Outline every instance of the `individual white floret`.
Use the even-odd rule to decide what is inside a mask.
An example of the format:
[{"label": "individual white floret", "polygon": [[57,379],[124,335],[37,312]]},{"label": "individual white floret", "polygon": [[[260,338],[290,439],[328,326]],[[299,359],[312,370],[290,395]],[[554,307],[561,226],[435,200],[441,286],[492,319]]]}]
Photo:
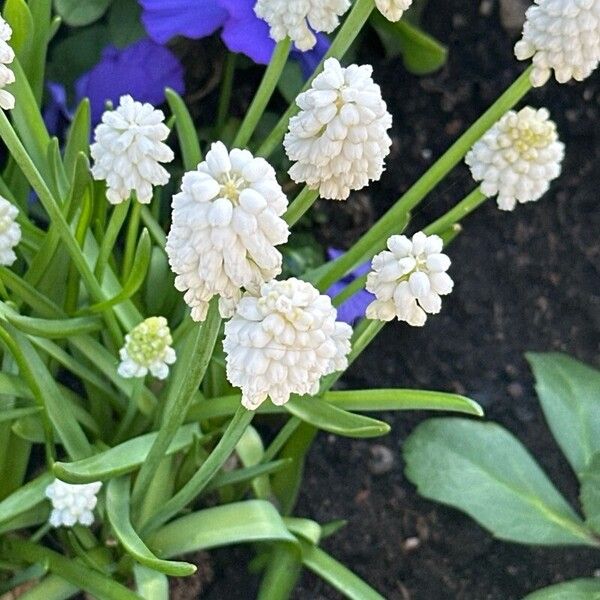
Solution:
[{"label": "individual white floret", "polygon": [[275,171],[264,158],[254,158],[248,150],[233,149],[230,153],[221,142],[215,142],[197,170],[184,174],[181,190],[173,199],[172,225],[167,240],[166,249],[171,267],[176,276],[175,285],[178,290],[185,292],[184,300],[192,308],[191,315],[194,320],[201,321],[205,319],[210,299],[216,295],[220,297],[219,306],[222,317],[230,317],[244,289],[257,293],[261,284],[279,274],[282,267],[282,256],[275,246],[286,243],[290,229],[281,217],[287,208],[287,199],[276,179]]},{"label": "individual white floret", "polygon": [[388,249],[374,256],[372,263],[372,270],[368,275],[366,289],[375,295],[376,299],[367,307],[366,316],[370,319],[388,321],[396,318],[413,326],[424,326],[428,314],[438,314],[441,309],[441,296],[451,293],[454,282],[446,272],[450,266],[451,262],[448,256],[442,252],[443,242],[439,236],[435,235],[428,236],[422,232],[416,232],[411,239],[403,235],[392,235],[387,242]]},{"label": "individual white floret", "polygon": [[0,108],[7,110],[13,109],[15,105],[15,99],[13,95],[3,88],[15,81],[14,73],[7,65],[11,64],[15,58],[15,54],[12,48],[8,43],[12,35],[12,30],[9,24],[0,16]]},{"label": "individual white floret", "polygon": [[45,492],[46,497],[50,499],[52,504],[52,511],[48,522],[54,527],[72,527],[78,523],[85,526],[91,526],[94,520],[93,511],[97,503],[96,495],[102,486],[102,482],[95,482],[87,484],[69,484],[56,479],[51,484],[47,486]]},{"label": "individual white floret", "polygon": [[346,199],[351,191],[363,188],[372,180],[379,180],[384,169],[384,161],[392,143],[386,131],[391,127],[392,119],[382,98],[380,87],[371,79],[372,67],[368,65],[359,66],[355,64],[344,69],[335,58],[330,58],[325,63],[323,72],[314,79],[311,88],[297,97],[296,102],[300,109],[300,113],[290,119],[289,130],[284,139],[284,144],[288,157],[295,163],[288,172],[295,182],[304,182],[312,189],[318,189],[321,197],[340,200]]},{"label": "individual white floret", "polygon": [[118,375],[127,378],[145,377],[149,371],[157,379],[165,379],[169,372],[169,366],[176,361],[176,352],[171,346],[173,341],[167,321],[163,316],[147,318],[131,330],[125,337],[125,345],[120,351],[120,357],[121,361],[118,367]]},{"label": "individual white floret", "polygon": [[572,79],[581,81],[589,76],[596,68],[600,60],[600,0],[535,0],[535,4],[528,9],[521,39],[515,46],[515,55],[520,60],[526,60],[532,57],[533,67],[530,78],[532,85],[538,87],[547,82],[553,70],[556,81],[564,83]]},{"label": "individual white floret", "polygon": [[169,128],[165,125],[163,112],[154,108],[151,104],[136,102],[129,94],[121,97],[119,106],[114,110],[105,111],[102,117],[102,122],[95,128],[95,141],[90,148],[91,155],[94,160],[92,171],[93,177],[98,180],[105,180],[107,184],[107,199],[114,205],[127,200],[134,191],[138,201],[145,204],[151,202],[153,186],[166,184],[170,177],[169,173],[160,163],[171,162],[175,156],[173,152],[163,141],[169,136]]},{"label": "individual white floret", "polygon": [[18,209],[6,199],[0,196],[0,265],[7,266],[11,266],[15,261],[17,257],[13,249],[21,241],[21,230],[19,225],[16,221],[18,213]]},{"label": "individual white floret", "polygon": [[349,0],[295,0],[291,2],[287,0],[257,0],[254,10],[257,16],[266,21],[269,26],[271,38],[278,42],[288,36],[300,51],[306,51],[312,49],[316,43],[314,32],[331,32],[339,25],[339,17],[345,13],[350,5]]},{"label": "individual white floret", "polygon": [[549,113],[545,108],[537,109],[526,107],[517,112],[510,111],[505,115],[474,145],[465,158],[474,179],[481,182],[481,191],[488,197],[498,195],[498,207],[503,210],[513,210],[518,202],[522,203],[538,200],[549,188],[550,182],[560,175],[562,162],[564,155],[564,144],[559,141],[555,123],[549,119]]},{"label": "individual white floret", "polygon": [[396,22],[400,20],[404,12],[410,8],[413,0],[375,0],[376,5],[380,12],[389,20],[393,22]]},{"label": "individual white floret", "polygon": [[328,296],[322,295],[309,283],[292,278],[287,280],[264,283],[257,295],[245,294],[238,304],[233,318],[226,323],[223,346],[226,354],[227,377],[231,384],[242,389],[242,405],[251,410],[256,409],[268,396],[276,406],[286,403],[292,394],[317,394],[321,376],[346,369],[352,331],[349,325],[336,321],[337,313]]}]

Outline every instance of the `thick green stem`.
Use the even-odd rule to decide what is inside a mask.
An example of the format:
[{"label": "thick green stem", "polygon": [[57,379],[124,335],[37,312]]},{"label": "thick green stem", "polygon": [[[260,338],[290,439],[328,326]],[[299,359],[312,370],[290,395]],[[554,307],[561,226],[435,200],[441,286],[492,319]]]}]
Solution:
[{"label": "thick green stem", "polygon": [[258,89],[233,142],[234,147],[242,148],[247,145],[276,87],[288,57],[291,46],[291,41],[287,38],[278,43]]},{"label": "thick green stem", "polygon": [[319,191],[310,189],[308,186],[305,186],[289,206],[284,216],[284,219],[291,228],[311,207],[319,196]]},{"label": "thick green stem", "polygon": [[[373,0],[357,0],[341,27],[323,60],[317,67],[314,74],[306,83],[301,91],[308,90],[314,78],[320,71],[325,59],[332,57],[341,59],[364,26],[374,7]],[[294,102],[289,107],[257,151],[257,155],[269,157],[281,142],[287,129],[289,120],[293,116],[299,111],[298,107]]]},{"label": "thick green stem", "polygon": [[426,227],[423,231],[428,235],[441,235],[481,205],[487,198],[478,187],[469,194],[444,215]]},{"label": "thick green stem", "polygon": [[230,106],[235,70],[235,66],[237,55],[229,52],[225,60],[222,85],[220,91],[216,123],[216,130],[220,136],[220,134],[226,122]]},{"label": "thick green stem", "polygon": [[128,226],[122,267],[122,281],[125,282],[130,274],[133,264],[138,238],[140,219],[140,215],[142,206],[139,202],[132,199],[133,204]]}]

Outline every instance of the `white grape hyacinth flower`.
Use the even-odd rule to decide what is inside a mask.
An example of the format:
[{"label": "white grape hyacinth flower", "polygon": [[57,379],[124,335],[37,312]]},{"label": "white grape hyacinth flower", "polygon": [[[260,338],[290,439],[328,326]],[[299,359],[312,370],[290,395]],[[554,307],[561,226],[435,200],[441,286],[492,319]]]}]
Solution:
[{"label": "white grape hyacinth flower", "polygon": [[0,265],[7,266],[11,266],[17,259],[14,248],[21,241],[21,230],[19,225],[16,220],[19,211],[15,206],[0,195]]},{"label": "white grape hyacinth flower", "polygon": [[15,77],[14,73],[7,65],[11,64],[15,57],[14,51],[8,43],[12,35],[12,29],[8,23],[0,16],[0,108],[7,110],[13,109],[15,105],[15,99],[13,95],[3,88],[15,81]]},{"label": "white grape hyacinth flower", "polygon": [[535,87],[545,85],[554,70],[555,79],[561,84],[573,79],[580,81],[586,79],[597,67],[600,60],[600,0],[535,0],[535,4],[528,9],[521,39],[515,46],[515,54],[518,60],[526,60],[533,57],[533,67],[530,77],[531,84]]},{"label": "white grape hyacinth flower", "polygon": [[45,496],[50,499],[52,506],[49,522],[53,527],[72,527],[78,523],[90,527],[94,521],[93,511],[97,503],[97,495],[102,485],[100,481],[87,484],[68,484],[56,478],[51,485],[46,486]]},{"label": "white grape hyacinth flower", "polygon": [[132,329],[125,337],[125,344],[120,351],[120,357],[121,361],[118,367],[118,374],[125,378],[134,378],[145,377],[149,372],[155,377],[162,380],[168,376],[169,368],[176,360],[176,352],[171,346],[173,341],[167,320],[161,316],[146,319]]},{"label": "white grape hyacinth flower", "polygon": [[298,49],[303,52],[312,49],[316,44],[316,38],[313,32],[321,32],[330,33],[338,26],[340,17],[347,11],[350,6],[349,0],[295,0],[291,3],[287,0],[257,0],[254,10],[257,16],[268,23],[270,30],[270,37],[278,42],[288,37],[293,41]]},{"label": "white grape hyacinth flower", "polygon": [[140,203],[147,204],[152,200],[153,186],[164,185],[169,181],[170,176],[168,172],[160,163],[166,163],[174,160],[174,152],[163,142],[169,136],[169,129],[164,122],[164,113],[154,108],[151,104],[138,102],[128,95],[120,97],[120,105],[114,110],[108,110],[103,113],[101,123],[95,128],[95,142],[91,146],[90,150],[94,163],[92,170],[93,177],[97,180],[105,180],[107,185],[107,198],[111,204],[118,204],[128,199],[133,191]]},{"label": "white grape hyacinth flower", "polygon": [[223,346],[226,354],[227,377],[231,384],[242,389],[242,405],[250,410],[256,410],[269,396],[275,405],[285,404],[292,394],[317,394],[321,377],[347,368],[347,355],[350,350],[351,327],[345,323],[336,321],[337,313],[328,296],[322,295],[309,283],[293,278],[282,281],[271,281],[263,284],[258,295],[245,294],[238,304],[233,318],[226,323]]},{"label": "white grape hyacinth flower", "polygon": [[413,326],[424,326],[428,314],[438,314],[441,309],[441,296],[451,293],[454,283],[446,272],[451,264],[449,257],[443,253],[443,241],[438,235],[427,236],[424,232],[416,232],[411,239],[403,235],[392,235],[387,242],[387,249],[373,257],[372,270],[368,275],[366,289],[375,295],[376,299],[367,307],[366,314],[367,318],[375,320],[390,321],[396,318]]},{"label": "white grape hyacinth flower", "polygon": [[410,8],[413,0],[374,0],[378,9],[388,21],[396,22],[400,20],[404,12]]},{"label": "white grape hyacinth flower", "polygon": [[391,126],[392,119],[382,98],[380,88],[372,79],[372,67],[368,65],[352,65],[344,69],[334,57],[325,62],[323,71],[314,80],[310,89],[300,94],[295,101],[301,110],[298,114],[290,119],[289,130],[284,139],[285,149],[290,160],[295,162],[288,172],[296,183],[304,182],[312,189],[318,189],[321,196],[329,199],[346,200],[351,191],[363,188],[372,180],[379,180],[384,169],[384,161],[392,143],[387,131]]},{"label": "white grape hyacinth flower", "polygon": [[166,249],[171,268],[176,275],[175,286],[179,291],[185,292],[184,299],[191,308],[191,317],[197,321],[205,320],[211,297],[219,295],[219,308],[222,317],[230,317],[244,290],[258,292],[261,284],[280,274],[282,266],[282,255],[275,247],[286,242],[289,235],[289,227],[281,217],[287,209],[288,201],[277,180],[273,167],[264,158],[255,158],[248,150],[232,149],[229,153],[223,143],[215,142],[197,170],[186,173],[183,178],[181,192],[173,197],[172,225],[167,239]]},{"label": "white grape hyacinth flower", "polygon": [[481,182],[481,192],[488,197],[498,195],[497,202],[501,210],[513,210],[517,202],[522,203],[538,200],[549,188],[550,182],[559,176],[564,155],[564,144],[559,141],[555,123],[549,119],[549,113],[545,108],[537,109],[526,107],[517,112],[509,111],[478,141],[474,145],[465,158],[474,179]]}]

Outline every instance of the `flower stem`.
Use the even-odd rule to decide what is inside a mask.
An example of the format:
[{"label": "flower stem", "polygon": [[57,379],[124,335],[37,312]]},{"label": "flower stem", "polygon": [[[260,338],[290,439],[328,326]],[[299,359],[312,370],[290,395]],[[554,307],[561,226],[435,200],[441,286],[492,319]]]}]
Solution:
[{"label": "flower stem", "polygon": [[142,206],[137,200],[131,199],[130,201],[133,203],[127,230],[122,268],[122,281],[126,282],[132,268],[138,238],[140,219],[141,208]]},{"label": "flower stem", "polygon": [[[314,74],[305,84],[301,91],[308,90],[314,78],[320,71],[325,59],[332,57],[341,59],[357,36],[374,8],[373,0],[357,0],[344,22],[324,58],[315,70]],[[287,129],[289,120],[299,110],[295,102],[291,104],[259,148],[255,154],[268,158],[281,142]]]},{"label": "flower stem", "polygon": [[257,91],[236,136],[233,143],[234,147],[242,148],[247,145],[276,87],[286,63],[291,47],[291,40],[287,38],[278,43]]},{"label": "flower stem", "polygon": [[110,258],[113,249],[120,231],[128,213],[131,201],[121,203],[115,206],[111,214],[106,231],[102,240],[99,250],[95,268],[95,275],[99,282],[103,281],[104,272]]},{"label": "flower stem", "polygon": [[228,53],[225,60],[223,78],[220,92],[217,116],[215,127],[219,137],[226,122],[229,110],[233,86],[237,54],[233,53]]},{"label": "flower stem", "polygon": [[313,190],[306,186],[305,186],[296,197],[289,206],[283,218],[287,222],[290,227],[294,225],[310,208],[319,196],[318,190]]},{"label": "flower stem", "polygon": [[444,215],[423,229],[423,232],[428,235],[440,235],[446,231],[480,206],[487,198],[478,187],[469,194]]},{"label": "flower stem", "polygon": [[396,223],[403,223],[407,216],[425,197],[463,158],[475,142],[485,133],[531,89],[529,78],[530,66],[496,101],[430,168],[345,254],[331,264],[331,268],[322,274],[316,283],[320,289],[326,289],[333,283],[340,279],[364,260],[365,255],[372,256],[384,247],[388,236],[399,231]]}]

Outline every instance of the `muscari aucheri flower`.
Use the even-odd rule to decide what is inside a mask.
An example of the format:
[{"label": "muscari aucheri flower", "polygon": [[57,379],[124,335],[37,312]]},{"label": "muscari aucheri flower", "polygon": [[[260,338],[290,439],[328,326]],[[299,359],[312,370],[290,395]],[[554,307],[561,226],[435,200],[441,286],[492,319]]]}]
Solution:
[{"label": "muscari aucheri flower", "polygon": [[87,484],[68,484],[56,478],[45,490],[45,494],[52,504],[52,509],[49,520],[50,525],[54,527],[72,527],[78,524],[85,526],[91,526],[94,520],[93,511],[97,503],[96,496],[102,485],[100,481]]},{"label": "muscari aucheri flower", "polygon": [[16,220],[19,211],[13,204],[6,199],[0,196],[0,265],[11,266],[17,259],[14,248],[21,241],[21,230],[19,225]]}]

